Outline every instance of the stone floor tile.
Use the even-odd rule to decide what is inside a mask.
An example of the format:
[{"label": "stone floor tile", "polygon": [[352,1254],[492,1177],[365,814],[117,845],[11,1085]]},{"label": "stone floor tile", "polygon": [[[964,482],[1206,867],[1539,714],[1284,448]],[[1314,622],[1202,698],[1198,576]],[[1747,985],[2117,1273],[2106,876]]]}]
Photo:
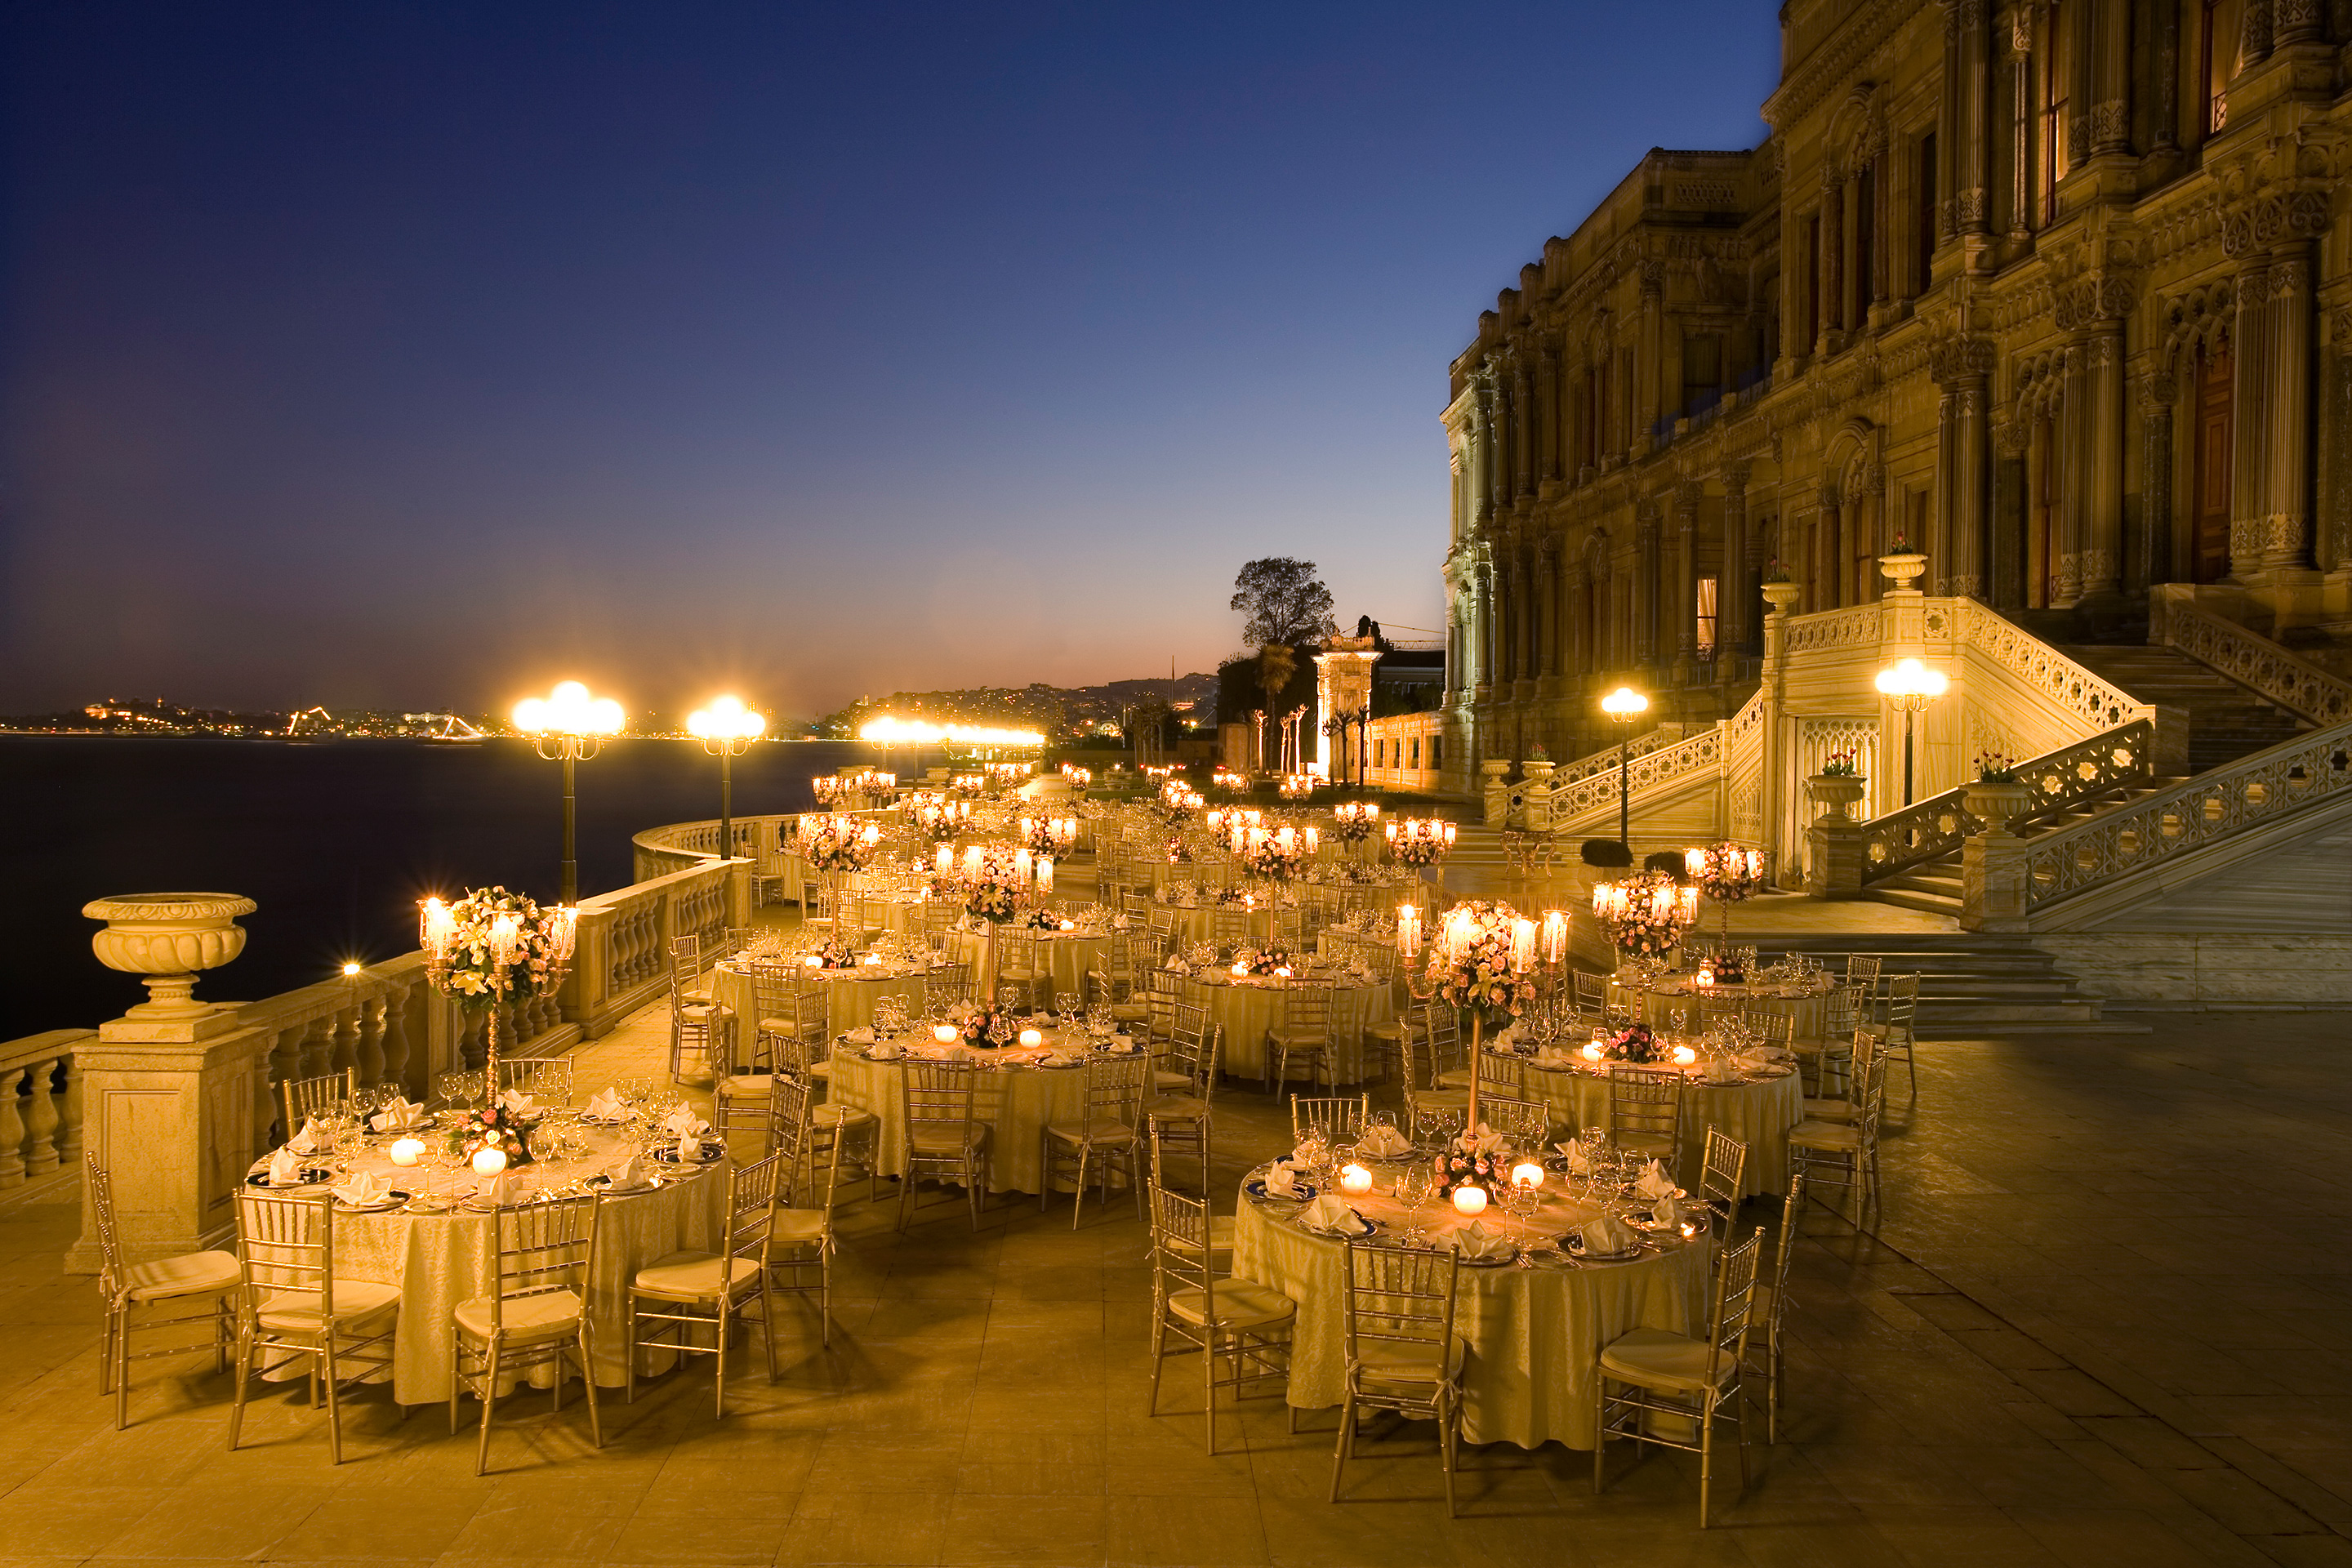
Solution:
[{"label": "stone floor tile", "polygon": [[1105,1514],[1105,1558],[1117,1568],[1127,1565],[1164,1564],[1181,1568],[1265,1568],[1272,1559],[1256,1507],[1204,1506],[1208,1500],[1197,1494],[1150,1495],[1121,1494],[1109,1497]]},{"label": "stone floor tile", "polygon": [[937,1560],[942,1564],[1001,1565],[1004,1568],[1101,1563],[1107,1560],[1108,1500],[1099,1495],[1084,1497],[959,1494],[951,1502]]},{"label": "stone floor tile", "polygon": [[902,1490],[827,1494],[813,1491],[803,1495],[775,1558],[779,1568],[815,1568],[834,1564],[908,1565],[938,1563],[952,1500],[950,1494]]}]

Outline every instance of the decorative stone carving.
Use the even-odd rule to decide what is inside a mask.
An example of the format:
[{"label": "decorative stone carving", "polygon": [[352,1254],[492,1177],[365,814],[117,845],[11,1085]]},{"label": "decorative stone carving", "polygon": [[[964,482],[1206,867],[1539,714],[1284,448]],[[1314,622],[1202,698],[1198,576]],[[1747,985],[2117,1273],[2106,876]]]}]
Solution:
[{"label": "decorative stone carving", "polygon": [[1988,377],[1994,368],[1996,354],[1992,342],[1981,336],[1969,335],[1941,339],[1928,349],[1931,378],[1942,386],[1966,378]]},{"label": "decorative stone carving", "polygon": [[232,894],[173,892],[121,895],[93,900],[82,908],[85,917],[108,922],[91,940],[97,957],[111,970],[142,974],[152,999],[130,1009],[127,1016],[147,1019],[188,1018],[210,1014],[212,1006],[192,1000],[197,973],[227,963],[242,953],[247,933],[235,921],[257,910],[254,900]]}]

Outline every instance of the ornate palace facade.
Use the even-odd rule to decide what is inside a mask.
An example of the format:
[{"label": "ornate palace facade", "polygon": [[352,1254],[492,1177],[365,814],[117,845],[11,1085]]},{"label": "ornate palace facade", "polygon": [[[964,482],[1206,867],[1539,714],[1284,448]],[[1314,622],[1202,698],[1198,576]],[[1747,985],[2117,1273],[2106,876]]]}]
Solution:
[{"label": "ornate palace facade", "polygon": [[1782,80],[1762,109],[1770,134],[1753,152],[1653,152],[1570,237],[1549,239],[1452,366],[1446,784],[1473,790],[1481,761],[1582,754],[1609,741],[1596,700],[1622,682],[1651,693],[1653,718],[1696,722],[1730,716],[1755,688],[1767,574],[1799,583],[1806,613],[1875,598],[1877,558],[1902,539],[1927,554],[1927,592],[1978,597],[2056,643],[2136,639],[2153,584],[2186,584],[2220,614],[2329,656],[2352,623],[2352,281],[2344,196],[2352,0],[1792,0],[1782,9]]}]

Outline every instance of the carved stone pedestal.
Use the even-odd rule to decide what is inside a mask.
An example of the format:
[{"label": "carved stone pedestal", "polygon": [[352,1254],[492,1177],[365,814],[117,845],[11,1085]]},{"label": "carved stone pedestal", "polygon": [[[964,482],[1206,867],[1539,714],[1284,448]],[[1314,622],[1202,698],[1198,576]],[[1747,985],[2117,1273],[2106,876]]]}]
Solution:
[{"label": "carved stone pedestal", "polygon": [[2028,929],[2026,908],[2026,839],[2006,832],[1990,832],[1971,837],[1963,841],[1963,906],[1959,920],[1964,930],[2000,932],[2023,931]]}]

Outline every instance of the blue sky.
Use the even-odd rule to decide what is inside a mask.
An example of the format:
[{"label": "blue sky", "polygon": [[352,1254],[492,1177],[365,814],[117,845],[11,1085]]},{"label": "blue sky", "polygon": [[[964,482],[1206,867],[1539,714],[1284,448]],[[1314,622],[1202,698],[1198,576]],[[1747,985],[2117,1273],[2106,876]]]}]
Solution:
[{"label": "blue sky", "polygon": [[9,24],[0,405],[0,704],[15,710],[138,691],[207,704],[494,707],[573,673],[640,711],[673,712],[725,686],[792,714],[897,688],[1091,681],[1207,666],[1238,644],[1229,583],[1244,559],[1282,552],[1321,562],[1343,615],[1435,626],[1444,522],[1445,364],[1547,236],[1570,229],[1649,146],[1752,146],[1778,60],[1770,5],[740,6],[360,5],[24,7]]}]

